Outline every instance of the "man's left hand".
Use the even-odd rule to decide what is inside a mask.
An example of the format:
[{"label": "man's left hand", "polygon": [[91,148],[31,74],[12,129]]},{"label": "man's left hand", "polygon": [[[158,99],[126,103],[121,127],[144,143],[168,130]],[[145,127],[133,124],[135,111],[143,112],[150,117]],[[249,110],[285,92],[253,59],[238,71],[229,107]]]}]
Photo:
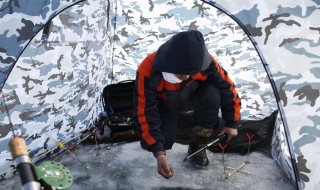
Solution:
[{"label": "man's left hand", "polygon": [[232,138],[238,135],[238,132],[236,128],[232,128],[224,127],[220,133],[219,132],[219,136],[224,134],[227,133],[227,136],[226,143],[230,142]]}]

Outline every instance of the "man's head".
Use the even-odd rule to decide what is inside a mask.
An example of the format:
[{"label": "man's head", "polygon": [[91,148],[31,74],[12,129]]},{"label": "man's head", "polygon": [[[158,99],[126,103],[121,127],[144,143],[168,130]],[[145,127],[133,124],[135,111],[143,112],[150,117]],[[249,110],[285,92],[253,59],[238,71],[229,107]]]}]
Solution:
[{"label": "man's head", "polygon": [[153,66],[153,72],[165,72],[177,74],[183,77],[186,75],[191,75],[204,70],[209,66],[212,61],[207,50],[204,40],[203,36],[200,31],[191,30],[187,31],[181,32],[175,35],[162,45],[159,48],[156,55]]}]

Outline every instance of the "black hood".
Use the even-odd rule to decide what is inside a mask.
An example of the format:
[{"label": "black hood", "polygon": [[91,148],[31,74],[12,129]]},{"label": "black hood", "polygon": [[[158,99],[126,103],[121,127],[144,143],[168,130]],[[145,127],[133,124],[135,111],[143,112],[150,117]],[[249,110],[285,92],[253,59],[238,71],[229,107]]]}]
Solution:
[{"label": "black hood", "polygon": [[156,54],[153,65],[153,72],[167,72],[177,74],[185,74],[190,75],[205,70],[209,66],[212,61],[210,57],[204,41],[203,35],[199,31],[192,30],[178,33],[166,42],[160,46]]}]

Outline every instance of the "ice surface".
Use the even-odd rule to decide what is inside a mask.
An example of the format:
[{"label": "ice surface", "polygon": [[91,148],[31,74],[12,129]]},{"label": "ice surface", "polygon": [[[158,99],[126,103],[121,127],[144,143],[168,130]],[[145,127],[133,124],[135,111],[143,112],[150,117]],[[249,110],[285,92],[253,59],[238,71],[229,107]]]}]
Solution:
[{"label": "ice surface", "polygon": [[[242,169],[251,173],[238,172],[227,179],[225,177],[222,162],[222,153],[213,153],[207,150],[207,153],[211,164],[205,169],[194,167],[189,161],[182,162],[187,155],[187,146],[176,143],[172,150],[166,151],[171,165],[174,169],[174,176],[169,179],[165,179],[157,173],[156,160],[151,153],[146,151],[141,148],[139,142],[134,142],[115,145],[108,148],[105,143],[98,149],[96,145],[80,144],[75,151],[79,158],[80,162],[72,155],[67,153],[57,160],[68,168],[73,175],[74,179],[72,190],[87,189],[103,189],[107,190],[118,189],[142,189],[210,189],[220,189],[235,190],[244,189],[248,190],[252,189],[267,190],[292,190],[297,188],[285,176],[273,159],[260,152],[251,152],[248,158],[251,163]],[[226,166],[237,167],[247,160],[247,156],[242,156],[235,153],[225,153],[225,160]],[[20,180],[18,176],[0,182],[0,189],[20,189]],[[228,174],[232,170],[226,170]]]}]

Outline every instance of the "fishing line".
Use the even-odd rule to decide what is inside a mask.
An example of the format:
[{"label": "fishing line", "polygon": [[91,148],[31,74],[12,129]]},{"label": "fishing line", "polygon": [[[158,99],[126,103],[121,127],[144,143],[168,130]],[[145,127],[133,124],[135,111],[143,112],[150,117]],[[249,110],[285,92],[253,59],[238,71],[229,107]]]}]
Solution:
[{"label": "fishing line", "polygon": [[97,130],[94,130],[92,133],[93,137],[94,135],[95,145],[99,148],[95,148],[95,155],[93,156],[94,158],[90,163],[86,165],[86,169],[89,169],[92,163],[96,161],[97,158],[100,154],[99,155],[98,151],[101,147],[100,148],[100,144],[98,144],[97,140],[97,136],[96,134]]},{"label": "fishing line", "polygon": [[87,169],[81,161],[76,153],[71,151],[72,147],[69,149],[64,146],[64,144],[57,140],[56,140],[46,133],[45,133],[48,137],[52,139],[58,146],[60,148],[64,150],[74,156],[78,161],[83,168]]},{"label": "fishing line", "polygon": [[[61,141],[56,140],[52,137],[46,133],[45,133],[48,137],[54,141],[58,146],[60,148],[66,151],[64,152],[54,159],[55,160],[56,160],[61,157],[67,153],[69,153],[74,156],[76,157],[80,164],[84,169],[89,169],[89,167],[93,162],[93,161],[86,166],[84,166],[84,165],[77,154],[76,155],[76,152],[69,151],[73,148],[67,148],[63,145],[67,143],[68,142],[64,143],[60,142]],[[93,160],[96,160],[96,157],[100,154],[96,151],[101,148],[97,141],[96,137],[96,133],[98,129],[94,129],[97,127],[95,126],[91,128],[92,131],[86,136],[81,139],[83,140],[79,140],[81,141],[77,143],[72,147],[75,147],[82,142],[91,136],[94,135],[95,139],[96,146],[97,146],[96,150],[95,159]],[[76,136],[79,136],[84,135],[80,133],[80,134]]]},{"label": "fishing line", "polygon": [[2,96],[4,103],[5,110],[8,116],[9,122],[11,129],[11,130],[13,134],[14,139],[16,137],[16,133],[15,135],[13,126],[9,113],[8,108],[6,102],[6,97],[3,93]]}]

